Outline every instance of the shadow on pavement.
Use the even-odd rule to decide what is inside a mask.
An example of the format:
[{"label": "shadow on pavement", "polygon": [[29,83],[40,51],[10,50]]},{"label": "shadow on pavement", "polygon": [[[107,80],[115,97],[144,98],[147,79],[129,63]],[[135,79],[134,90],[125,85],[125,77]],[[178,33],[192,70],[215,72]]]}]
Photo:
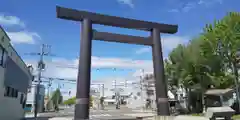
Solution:
[{"label": "shadow on pavement", "polygon": [[36,119],[33,117],[29,118],[25,118],[21,120],[48,120],[53,117],[37,117],[37,119]]}]

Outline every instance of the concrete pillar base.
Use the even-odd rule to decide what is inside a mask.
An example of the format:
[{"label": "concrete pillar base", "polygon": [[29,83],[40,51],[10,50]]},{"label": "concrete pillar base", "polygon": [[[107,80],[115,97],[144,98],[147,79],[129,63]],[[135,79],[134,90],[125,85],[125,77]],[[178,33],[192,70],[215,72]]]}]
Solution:
[{"label": "concrete pillar base", "polygon": [[154,116],[153,120],[174,120],[174,116]]}]

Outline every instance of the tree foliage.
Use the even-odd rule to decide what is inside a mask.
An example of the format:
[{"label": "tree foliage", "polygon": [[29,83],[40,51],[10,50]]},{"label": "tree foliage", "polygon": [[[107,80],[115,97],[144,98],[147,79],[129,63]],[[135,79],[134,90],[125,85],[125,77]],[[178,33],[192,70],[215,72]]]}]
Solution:
[{"label": "tree foliage", "polygon": [[75,104],[76,98],[77,97],[73,97],[71,98],[70,98],[64,101],[63,104],[67,105],[71,105]]},{"label": "tree foliage", "polygon": [[[76,97],[71,97],[73,98],[70,98],[64,101],[63,104],[66,105],[74,105],[76,100]],[[90,97],[90,106],[92,106],[92,103],[93,99],[94,98]]]},{"label": "tree foliage", "polygon": [[217,88],[225,88],[233,86],[234,80],[238,74],[236,66],[237,62],[236,57],[236,53],[239,49],[240,45],[240,13],[234,12],[229,12],[225,17],[220,20],[216,20],[213,24],[207,24],[200,35],[192,40],[186,45],[179,45],[169,53],[168,60],[165,60],[165,74],[167,79],[170,86],[179,86],[181,83],[185,88],[189,88],[192,86],[198,86],[202,89],[207,90],[211,85]]},{"label": "tree foliage", "polygon": [[58,108],[59,106],[60,103],[61,105],[62,101],[62,95],[60,91],[60,89],[56,89],[53,93],[51,98],[52,104],[53,102],[53,107]]}]

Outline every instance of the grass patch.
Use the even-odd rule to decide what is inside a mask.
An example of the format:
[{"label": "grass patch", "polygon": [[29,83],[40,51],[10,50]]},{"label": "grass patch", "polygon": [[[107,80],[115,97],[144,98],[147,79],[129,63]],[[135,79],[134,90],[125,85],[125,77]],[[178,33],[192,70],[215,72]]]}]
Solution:
[{"label": "grass patch", "polygon": [[191,116],[203,116],[205,114],[201,113],[193,113],[195,114],[191,114]]},{"label": "grass patch", "polygon": [[[235,115],[231,118],[234,120],[240,120],[240,114],[239,115]],[[204,114],[202,113],[196,113],[192,114],[189,115],[193,116],[204,116]]]},{"label": "grass patch", "polygon": [[240,115],[235,115],[231,118],[234,120],[240,120]]}]

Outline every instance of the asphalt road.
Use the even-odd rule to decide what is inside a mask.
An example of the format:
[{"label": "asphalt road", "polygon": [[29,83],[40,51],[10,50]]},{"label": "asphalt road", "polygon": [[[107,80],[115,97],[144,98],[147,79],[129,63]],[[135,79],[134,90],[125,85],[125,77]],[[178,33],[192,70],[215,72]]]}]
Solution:
[{"label": "asphalt road", "polygon": [[[108,106],[103,110],[90,110],[90,119],[99,119],[103,120],[110,119],[121,120],[125,119],[127,120],[136,119],[136,115],[135,117],[134,114],[141,114],[141,111],[139,111],[133,110],[123,106],[119,109],[115,109],[115,106]],[[39,120],[48,120],[49,118],[58,117],[73,117],[74,115],[74,109],[73,107],[71,108],[65,108],[65,109],[58,112],[44,113],[38,114],[40,115],[38,116],[42,118]]]},{"label": "asphalt road", "polygon": [[[138,111],[133,111],[133,110],[123,106],[119,109],[115,109],[115,106],[111,107],[113,106],[109,106],[107,107],[103,110],[90,110],[90,118],[95,119],[125,119],[130,118],[128,119],[137,118],[130,115],[129,114],[131,113],[133,113],[131,114],[136,113],[136,114],[140,112]],[[73,116],[74,114],[74,108],[70,108],[66,109],[62,111],[60,111],[61,116],[62,115],[66,115]]]}]

